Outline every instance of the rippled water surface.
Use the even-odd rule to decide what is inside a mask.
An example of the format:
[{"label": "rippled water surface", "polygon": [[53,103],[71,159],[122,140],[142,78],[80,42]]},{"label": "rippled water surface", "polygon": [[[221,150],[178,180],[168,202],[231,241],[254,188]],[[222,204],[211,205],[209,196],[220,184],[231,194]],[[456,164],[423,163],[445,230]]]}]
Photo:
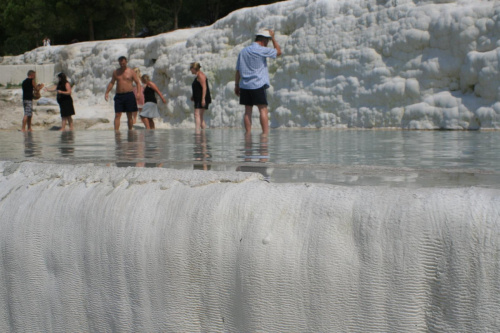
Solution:
[{"label": "rippled water surface", "polygon": [[471,186],[500,187],[500,132],[348,130],[281,130],[272,130],[268,138],[262,137],[257,131],[247,138],[241,129],[210,129],[198,134],[186,129],[149,131],[139,130],[115,132],[111,131],[80,131],[70,132],[38,131],[27,133],[7,131],[1,132],[0,160],[37,161],[75,164],[80,163],[92,163],[96,165],[112,165],[122,167],[154,167],[224,171],[260,172],[270,182],[313,182],[346,185],[370,185],[420,187],[435,186]]}]

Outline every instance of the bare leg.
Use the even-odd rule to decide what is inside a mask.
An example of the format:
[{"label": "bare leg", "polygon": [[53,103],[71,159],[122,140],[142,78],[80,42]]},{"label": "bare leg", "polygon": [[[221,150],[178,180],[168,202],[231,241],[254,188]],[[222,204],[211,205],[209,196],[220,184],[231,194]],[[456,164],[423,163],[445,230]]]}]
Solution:
[{"label": "bare leg", "polygon": [[244,121],[245,131],[247,134],[251,132],[252,122],[252,106],[247,106],[246,104],[245,109]]},{"label": "bare leg", "polygon": [[115,131],[118,131],[120,127],[120,121],[122,113],[120,112],[116,112],[115,115],[114,123],[114,127]]},{"label": "bare leg", "polygon": [[141,116],[141,118],[140,116],[141,120],[143,123],[146,129],[150,129],[149,119]]},{"label": "bare leg", "polygon": [[155,129],[155,125],[154,120],[153,118],[148,118],[150,127],[150,129],[154,129],[153,130]]},{"label": "bare leg", "polygon": [[195,130],[199,130],[200,128],[204,128],[202,127],[203,117],[203,109],[196,109],[194,110],[195,126]]},{"label": "bare leg", "polygon": [[72,116],[69,116],[68,118],[69,128],[72,132],[74,129]]},{"label": "bare leg", "polygon": [[67,117],[62,117],[62,122],[61,129],[59,130],[64,131],[66,126],[67,121]]},{"label": "bare leg", "polygon": [[28,116],[27,121],[27,127],[28,131],[30,131],[31,133],[32,129],[32,116]]},{"label": "bare leg", "polygon": [[138,113],[143,109],[139,109],[139,111],[133,112],[132,111],[133,119],[133,123],[134,125],[137,121],[137,119]]},{"label": "bare leg", "polygon": [[25,132],[26,130],[28,120],[28,116],[24,116],[22,122],[22,131]]},{"label": "bare leg", "polygon": [[133,116],[132,112],[128,112],[126,113],[127,117],[127,121],[128,129],[131,130],[133,129],[133,124],[134,124],[133,120]]},{"label": "bare leg", "polygon": [[269,131],[268,113],[268,109],[267,105],[258,105],[258,107],[260,114],[260,122],[262,130],[262,134],[265,135],[267,135]]},{"label": "bare leg", "polygon": [[205,129],[206,128],[206,124],[204,119],[204,115],[205,109],[200,109],[200,113],[201,125],[201,129]]}]

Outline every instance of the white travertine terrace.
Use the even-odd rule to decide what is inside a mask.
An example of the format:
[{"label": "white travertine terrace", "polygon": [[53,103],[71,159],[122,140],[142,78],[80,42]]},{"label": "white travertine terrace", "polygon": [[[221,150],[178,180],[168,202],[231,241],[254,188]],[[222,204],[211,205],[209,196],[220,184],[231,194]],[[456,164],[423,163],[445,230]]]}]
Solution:
[{"label": "white travertine terrace", "polygon": [[[433,1],[403,0],[295,0],[236,11],[209,27],[180,30],[142,39],[127,39],[81,43],[65,46],[42,47],[20,56],[7,58],[1,63],[6,70],[13,65],[35,64],[52,67],[54,71],[64,71],[76,85],[74,90],[77,103],[90,109],[104,103],[103,94],[119,56],[124,55],[130,59],[130,65],[152,75],[169,102],[167,106],[160,105],[164,122],[172,126],[193,127],[189,65],[193,61],[200,61],[209,79],[214,98],[208,115],[209,126],[241,126],[242,108],[233,92],[235,64],[238,52],[252,41],[254,32],[260,28],[274,28],[284,55],[269,64],[272,85],[269,94],[272,127],[337,127],[428,129],[496,129],[500,127],[500,65],[498,61],[500,50],[500,2],[484,0]],[[85,118],[85,111],[76,113]],[[111,101],[108,107],[112,114]]]},{"label": "white travertine terrace", "polygon": [[500,266],[500,194],[498,190],[479,188],[428,188],[416,189],[268,183],[255,174],[127,168],[0,162],[0,331],[45,332],[49,331],[222,332],[494,332],[499,330]]}]

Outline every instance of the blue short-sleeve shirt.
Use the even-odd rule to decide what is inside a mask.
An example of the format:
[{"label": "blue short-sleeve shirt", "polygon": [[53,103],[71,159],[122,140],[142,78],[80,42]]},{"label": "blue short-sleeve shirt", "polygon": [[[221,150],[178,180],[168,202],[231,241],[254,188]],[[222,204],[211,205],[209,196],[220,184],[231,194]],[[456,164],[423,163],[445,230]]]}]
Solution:
[{"label": "blue short-sleeve shirt", "polygon": [[255,42],[245,48],[239,53],[237,62],[236,69],[240,74],[240,88],[245,89],[258,89],[262,87],[269,88],[270,83],[267,65],[267,58],[269,57],[275,59],[277,55],[277,50],[273,48],[264,47]]}]

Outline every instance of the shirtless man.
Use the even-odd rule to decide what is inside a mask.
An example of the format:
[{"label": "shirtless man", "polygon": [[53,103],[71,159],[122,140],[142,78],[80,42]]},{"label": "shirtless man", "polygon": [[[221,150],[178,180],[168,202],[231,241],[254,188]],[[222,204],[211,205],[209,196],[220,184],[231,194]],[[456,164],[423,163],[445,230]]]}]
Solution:
[{"label": "shirtless man", "polygon": [[133,112],[137,112],[138,110],[136,99],[133,89],[133,81],[136,84],[138,92],[138,96],[142,96],[142,90],[140,81],[136,74],[132,69],[127,67],[127,57],[122,56],[118,59],[120,68],[114,71],[110,82],[107,87],[105,95],[105,100],[108,101],[109,93],[112,89],[116,81],[116,93],[114,99],[115,116],[114,123],[115,132],[119,130],[122,112],[126,112],[127,116],[127,122],[129,131],[133,128]]}]

